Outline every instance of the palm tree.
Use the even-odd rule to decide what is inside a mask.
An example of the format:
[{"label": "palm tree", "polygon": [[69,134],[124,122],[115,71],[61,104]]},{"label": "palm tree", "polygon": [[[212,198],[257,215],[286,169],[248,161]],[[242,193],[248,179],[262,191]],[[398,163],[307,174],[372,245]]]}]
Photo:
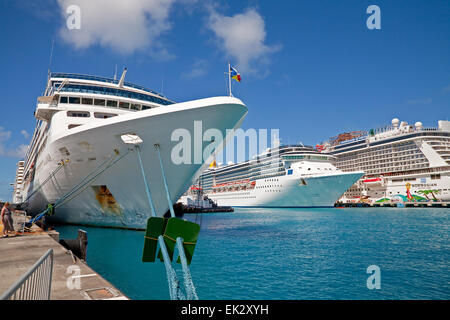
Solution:
[{"label": "palm tree", "polygon": [[438,200],[435,195],[435,193],[438,194],[440,193],[440,190],[436,189],[432,189],[434,190],[428,190],[430,191],[432,196],[433,196],[434,201],[438,201]]},{"label": "palm tree", "polygon": [[428,198],[428,194],[430,193],[430,190],[419,190],[416,192],[425,196],[427,200],[431,200]]},{"label": "palm tree", "polygon": [[[416,192],[422,194],[426,197],[427,200],[439,201],[438,200],[435,195],[435,194],[439,194],[441,191],[437,189],[431,189],[427,190],[420,190]],[[428,198],[428,196],[426,196],[430,194],[431,194],[433,198],[433,199]]]}]

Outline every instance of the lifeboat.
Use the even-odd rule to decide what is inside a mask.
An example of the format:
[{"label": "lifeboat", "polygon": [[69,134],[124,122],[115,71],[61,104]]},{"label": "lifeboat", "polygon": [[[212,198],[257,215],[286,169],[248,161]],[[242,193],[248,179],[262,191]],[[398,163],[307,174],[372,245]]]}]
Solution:
[{"label": "lifeboat", "polygon": [[376,177],[378,178],[372,178],[364,179],[362,182],[367,185],[375,186],[378,185],[383,185],[383,179],[380,177]]}]

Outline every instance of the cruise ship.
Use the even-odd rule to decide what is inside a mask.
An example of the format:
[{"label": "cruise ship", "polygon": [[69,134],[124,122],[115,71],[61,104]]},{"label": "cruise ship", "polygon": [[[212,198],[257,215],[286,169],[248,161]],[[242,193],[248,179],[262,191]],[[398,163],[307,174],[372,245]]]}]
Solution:
[{"label": "cruise ship", "polygon": [[[138,147],[157,216],[163,216],[169,207],[164,186],[163,171],[165,174],[171,201],[175,202],[192,183],[195,176],[207,166],[203,160],[179,164],[172,161],[172,150],[179,141],[173,141],[173,130],[181,129],[194,137],[194,122],[201,121],[203,131],[214,128],[219,130],[227,140],[226,134],[240,126],[248,110],[242,101],[233,97],[214,97],[177,103],[150,89],[125,81],[126,68],[119,79],[69,73],[49,73],[44,95],[38,98],[35,112],[36,126],[24,160],[19,162],[13,198],[33,216],[41,212],[50,204],[59,203],[51,219],[59,222],[103,226],[143,228],[151,213],[137,150]],[[211,141],[202,141],[200,136],[200,143],[193,143],[203,150]],[[216,148],[219,153],[221,145]]]},{"label": "cruise ship", "polygon": [[200,187],[205,195],[219,206],[248,207],[331,207],[346,190],[352,185],[365,173],[361,172],[344,172],[333,166],[331,162],[334,156],[320,153],[313,148],[299,145],[285,145],[274,148],[270,148],[246,162],[216,167],[212,166],[202,173],[199,180]]},{"label": "cruise ship", "polygon": [[375,130],[347,132],[332,138],[326,143],[315,147],[323,153],[334,156],[334,165],[345,172],[361,170],[366,174],[344,194],[340,201],[345,202],[357,202],[380,203],[388,201],[398,202],[417,201],[450,201],[450,121],[438,121],[438,126],[433,128],[425,128],[421,122],[411,125],[404,121],[394,118],[389,126]]}]

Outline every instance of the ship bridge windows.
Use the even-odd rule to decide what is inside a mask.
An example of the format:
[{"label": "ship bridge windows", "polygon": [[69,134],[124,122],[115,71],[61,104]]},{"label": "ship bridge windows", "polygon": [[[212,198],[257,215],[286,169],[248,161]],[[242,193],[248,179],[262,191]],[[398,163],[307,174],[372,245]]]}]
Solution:
[{"label": "ship bridge windows", "polygon": [[90,113],[89,112],[81,111],[67,111],[67,116],[70,117],[83,117],[85,118],[90,117]]},{"label": "ship bridge windows", "polygon": [[85,98],[83,97],[81,101],[82,104],[85,105],[92,105],[93,103],[93,99],[91,98]]},{"label": "ship bridge windows", "polygon": [[104,99],[94,99],[94,105],[97,106],[105,106],[106,104],[106,100]]},{"label": "ship bridge windows", "polygon": [[108,107],[112,107],[117,108],[118,104],[118,101],[114,100],[107,100],[107,105]]},{"label": "ship bridge windows", "polygon": [[130,105],[130,109],[138,111],[141,110],[141,105],[132,103]]},{"label": "ship bridge windows", "polygon": [[120,101],[119,104],[119,108],[125,109],[129,109],[130,105],[130,103],[126,102],[124,102]]},{"label": "ship bridge windows", "polygon": [[81,100],[80,97],[69,97],[69,103],[72,104],[80,104]]},{"label": "ship bridge windows", "polygon": [[147,105],[142,105],[140,104],[116,100],[98,99],[86,97],[79,97],[61,96],[59,102],[63,104],[72,103],[70,104],[75,104],[90,105],[114,108],[119,108],[123,109],[136,111],[152,109],[155,106]]}]

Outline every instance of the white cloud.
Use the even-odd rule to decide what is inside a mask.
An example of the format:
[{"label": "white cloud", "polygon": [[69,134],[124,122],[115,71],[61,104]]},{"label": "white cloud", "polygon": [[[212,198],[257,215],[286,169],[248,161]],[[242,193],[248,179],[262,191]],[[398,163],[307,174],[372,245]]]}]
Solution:
[{"label": "white cloud", "polygon": [[213,9],[210,9],[210,14],[208,26],[214,33],[218,44],[225,52],[227,56],[237,60],[237,65],[235,61],[233,64],[238,66],[242,71],[249,72],[254,72],[254,64],[259,62],[267,65],[269,55],[274,52],[279,50],[281,46],[270,46],[265,43],[266,37],[265,22],[262,16],[254,9],[250,8],[244,12],[231,16],[225,16],[218,13]]},{"label": "white cloud", "polygon": [[28,146],[24,144],[19,145],[17,148],[10,148],[6,145],[7,141],[11,138],[11,131],[7,131],[2,127],[0,127],[0,156],[4,157],[17,158],[22,158],[25,156]]},{"label": "white cloud", "polygon": [[203,59],[198,59],[200,60],[195,61],[192,67],[192,70],[186,73],[182,74],[182,78],[188,79],[192,79],[197,78],[204,76],[207,72],[208,66],[208,61]]},{"label": "white cloud", "polygon": [[28,140],[29,135],[27,131],[25,130],[21,130],[21,132],[20,132],[26,140],[27,138]]},{"label": "white cloud", "polygon": [[[170,55],[158,39],[160,35],[172,28],[168,18],[170,10],[175,0],[61,0],[57,0],[64,18],[64,22],[60,30],[60,36],[67,42],[75,46],[75,48],[86,48],[93,45],[98,44],[105,47],[109,47],[123,54],[127,54],[132,53],[137,50],[146,49],[150,52],[157,53],[169,57]],[[71,5],[76,5],[80,7],[81,19],[81,24],[80,29],[68,29],[66,23],[67,15],[66,10]]]}]

